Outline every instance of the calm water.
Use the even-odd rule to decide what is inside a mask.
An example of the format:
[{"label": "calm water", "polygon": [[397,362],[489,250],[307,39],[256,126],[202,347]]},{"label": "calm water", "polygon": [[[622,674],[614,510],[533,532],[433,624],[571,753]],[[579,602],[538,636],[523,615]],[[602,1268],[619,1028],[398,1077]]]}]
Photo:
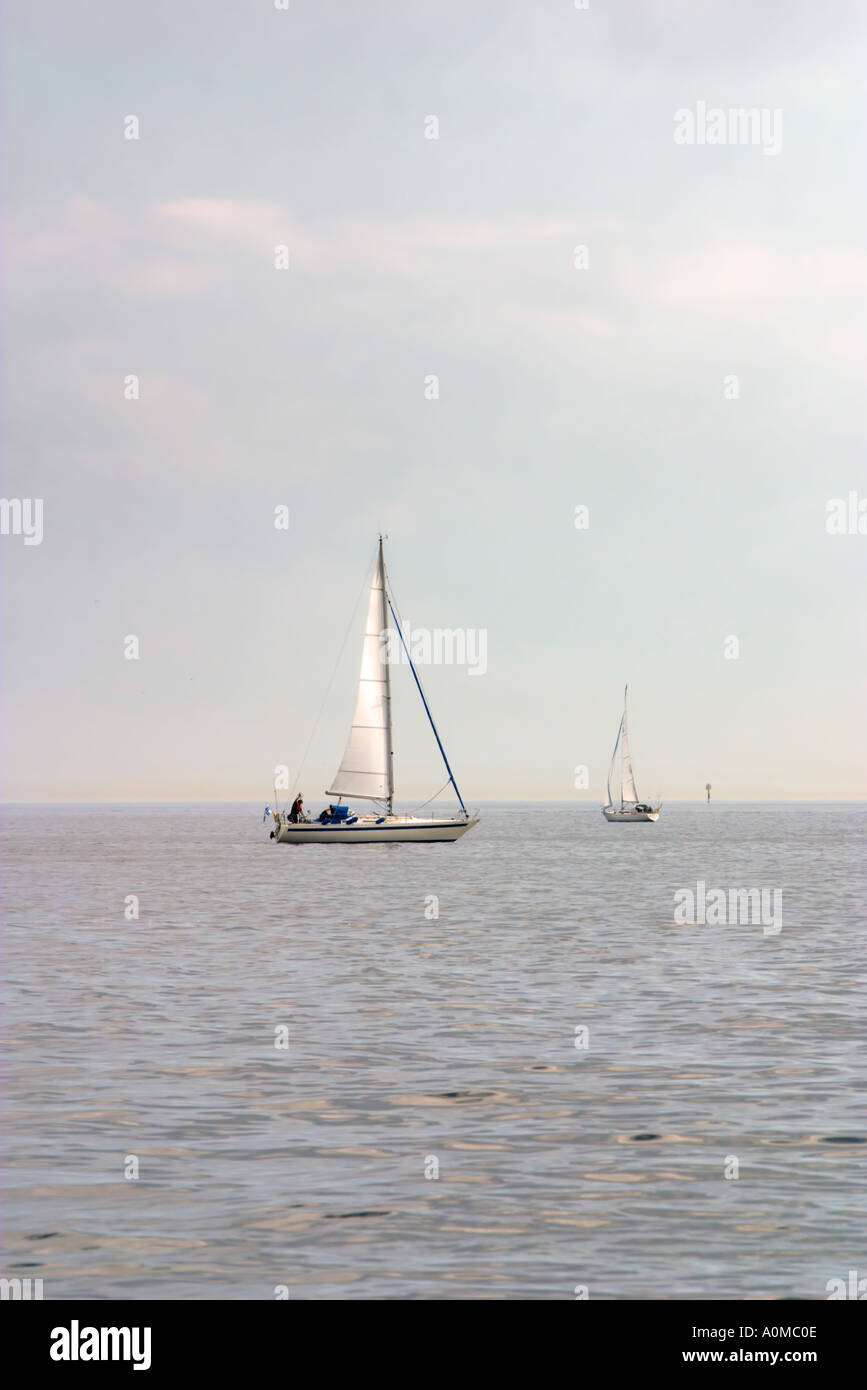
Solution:
[{"label": "calm water", "polygon": [[[294,1298],[572,1298],[579,1283],[595,1298],[826,1296],[826,1280],[867,1269],[865,1242],[864,851],[867,807],[860,805],[667,805],[658,825],[606,826],[596,806],[486,806],[479,826],[455,846],[274,847],[256,805],[10,807],[5,816],[5,1275],[42,1276],[46,1297],[270,1299],[282,1283]],[[674,892],[702,880],[710,887],[782,888],[782,932],[765,936],[761,925],[675,925]],[[141,917],[125,921],[124,900],[136,893]],[[138,1158],[139,1179],[124,1178],[126,1156]],[[279,1026],[289,1025],[289,1050],[274,1047]],[[575,1028],[589,1027],[589,1047],[575,1048]],[[439,898],[439,919],[424,916],[429,894]]]}]

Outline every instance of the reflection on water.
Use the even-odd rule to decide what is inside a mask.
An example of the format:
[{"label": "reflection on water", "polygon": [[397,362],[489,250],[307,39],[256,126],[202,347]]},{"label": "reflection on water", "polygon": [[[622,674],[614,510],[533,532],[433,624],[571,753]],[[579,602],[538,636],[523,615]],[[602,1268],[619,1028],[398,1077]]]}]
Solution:
[{"label": "reflection on water", "polygon": [[[7,1199],[4,1274],[43,1277],[46,1297],[270,1298],[285,1283],[292,1298],[571,1298],[578,1283],[594,1297],[826,1297],[825,1282],[863,1264],[864,1191],[863,938],[863,805],[736,806],[668,805],[658,825],[608,826],[592,806],[487,806],[475,831],[455,846],[274,847],[251,806],[6,808],[5,959],[6,991],[5,1138]],[[766,937],[759,926],[676,925],[673,894],[697,884],[782,888],[783,931]],[[439,919],[424,916],[430,894],[439,897]],[[130,894],[138,897],[140,917],[127,920]]]}]

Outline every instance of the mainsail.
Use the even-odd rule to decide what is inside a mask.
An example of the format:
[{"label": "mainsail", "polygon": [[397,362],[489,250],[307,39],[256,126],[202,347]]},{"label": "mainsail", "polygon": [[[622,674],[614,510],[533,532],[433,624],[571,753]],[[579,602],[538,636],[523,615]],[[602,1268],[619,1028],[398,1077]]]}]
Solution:
[{"label": "mainsail", "polygon": [[364,638],[356,708],[343,758],[327,795],[358,797],[386,801],[391,812],[393,792],[390,674],[389,664],[385,661],[382,635],[388,626],[383,547],[380,539],[377,562],[371,587]]},{"label": "mainsail", "polygon": [[619,750],[621,757],[620,789],[621,795],[621,804],[637,804],[639,800],[633,774],[629,744],[626,700],[628,687],[624,688],[624,709],[610,765],[607,782],[608,806],[613,805],[611,790],[611,781]]},{"label": "mainsail", "polygon": [[639,799],[633,775],[629,745],[627,718],[626,698],[628,686],[624,688],[624,710],[621,728],[621,803],[637,803]]}]

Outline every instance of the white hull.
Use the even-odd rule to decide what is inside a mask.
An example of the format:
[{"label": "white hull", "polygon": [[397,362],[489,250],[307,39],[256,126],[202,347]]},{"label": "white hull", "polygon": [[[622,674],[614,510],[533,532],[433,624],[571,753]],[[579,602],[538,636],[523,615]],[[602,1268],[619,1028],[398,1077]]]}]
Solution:
[{"label": "white hull", "polygon": [[454,842],[479,821],[477,817],[460,817],[436,819],[407,816],[360,816],[351,824],[324,825],[319,822],[282,822],[274,831],[275,842],[286,844],[321,843],[364,844],[391,842]]},{"label": "white hull", "polygon": [[608,822],[654,822],[659,818],[661,807],[648,811],[640,811],[630,807],[618,808],[610,806],[602,808],[602,813]]}]

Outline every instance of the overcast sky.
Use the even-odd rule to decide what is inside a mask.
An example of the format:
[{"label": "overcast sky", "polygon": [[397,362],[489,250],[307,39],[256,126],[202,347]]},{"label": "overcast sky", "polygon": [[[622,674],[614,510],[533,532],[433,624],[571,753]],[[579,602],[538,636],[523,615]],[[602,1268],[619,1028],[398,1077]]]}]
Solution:
[{"label": "overcast sky", "polygon": [[[864,127],[867,13],[857,0],[592,0],[585,11],[569,0],[315,0],[241,0],[12,2],[5,7],[4,497],[44,499],[42,544],[3,535],[5,794],[11,800],[270,799],[275,764],[297,768],[350,628],[302,778],[308,802],[319,799],[339,763],[353,706],[364,616],[359,597],[382,529],[396,595],[413,627],[486,630],[487,672],[435,665],[421,672],[464,798],[600,798],[628,679],[637,783],[642,796],[743,798],[856,798],[865,794],[865,535],[827,532],[828,501],[866,496],[864,393],[865,350]],[[405,669],[395,672],[397,796],[427,797],[443,781]],[[689,144],[675,141],[676,113],[699,105],[778,112],[779,143]],[[575,766],[588,765],[590,788],[574,790]],[[289,506],[289,531],[273,526],[279,505]],[[126,636],[139,638],[139,660],[125,659]],[[589,527],[576,530],[575,507],[589,508]]]}]

